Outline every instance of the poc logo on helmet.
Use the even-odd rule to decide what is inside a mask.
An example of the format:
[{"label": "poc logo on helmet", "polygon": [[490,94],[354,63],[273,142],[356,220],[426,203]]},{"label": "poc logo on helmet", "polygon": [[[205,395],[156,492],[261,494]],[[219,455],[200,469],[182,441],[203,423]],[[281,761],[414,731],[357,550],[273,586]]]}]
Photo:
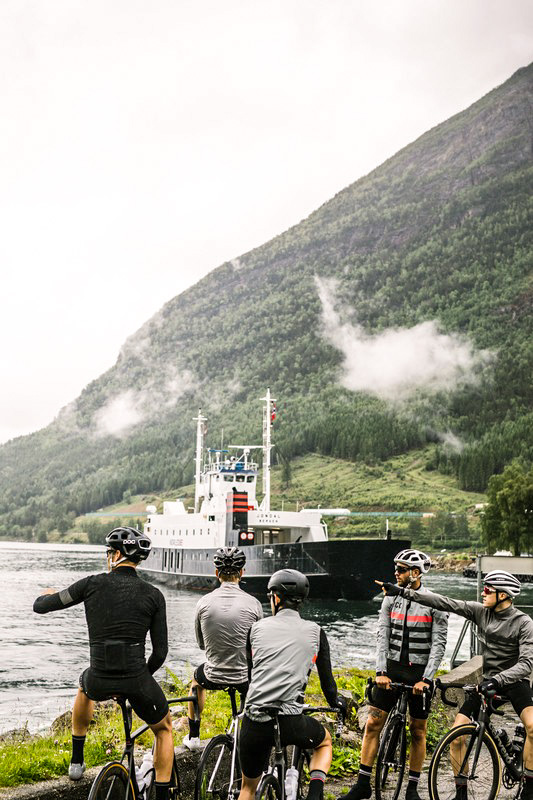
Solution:
[{"label": "poc logo on helmet", "polygon": [[136,544],[136,540],[132,539],[125,539],[124,541],[123,539],[123,544],[127,544],[125,545],[132,544]]}]

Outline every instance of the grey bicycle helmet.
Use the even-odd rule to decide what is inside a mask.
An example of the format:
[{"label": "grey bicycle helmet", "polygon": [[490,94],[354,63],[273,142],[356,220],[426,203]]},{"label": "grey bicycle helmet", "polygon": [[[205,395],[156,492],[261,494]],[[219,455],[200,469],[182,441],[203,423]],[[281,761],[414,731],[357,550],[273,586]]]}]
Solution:
[{"label": "grey bicycle helmet", "polygon": [[521,590],[521,583],[515,576],[508,572],[503,570],[493,570],[486,574],[483,580],[484,585],[490,586],[500,592],[500,591],[505,593],[512,597],[517,597]]},{"label": "grey bicycle helmet", "polygon": [[243,551],[236,547],[224,547],[217,550],[213,559],[216,569],[224,573],[237,573],[244,568],[246,561],[246,557]]},{"label": "grey bicycle helmet", "polygon": [[105,540],[107,547],[119,551],[123,556],[126,559],[137,563],[147,558],[151,550],[152,544],[149,538],[138,530],[132,527],[121,527],[113,529],[107,536]]}]

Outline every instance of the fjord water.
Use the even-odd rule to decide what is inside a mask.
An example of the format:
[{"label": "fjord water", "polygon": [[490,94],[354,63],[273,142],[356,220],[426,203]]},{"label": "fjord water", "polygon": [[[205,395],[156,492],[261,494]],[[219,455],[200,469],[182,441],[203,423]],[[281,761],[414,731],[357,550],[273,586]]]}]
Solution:
[{"label": "fjord water", "polygon": [[[42,616],[32,613],[33,600],[45,587],[64,588],[85,575],[105,570],[104,548],[97,546],[0,543],[0,568],[3,612],[0,619],[0,732],[28,725],[31,732],[44,728],[55,718],[70,707],[75,694],[79,675],[88,664],[88,645],[83,605]],[[303,615],[321,624],[328,633],[333,666],[356,666],[373,668],[375,658],[378,600],[370,603],[352,602],[320,602],[316,600],[306,605]],[[203,654],[196,645],[193,624],[197,593],[183,590],[172,590],[160,585],[166,599],[169,628],[169,653],[166,664],[183,678],[190,678],[193,666],[203,662]],[[462,598],[475,598],[475,582],[455,574],[433,573],[425,583],[436,591]],[[451,655],[463,621],[452,616],[446,657]],[[526,602],[531,603],[533,592],[530,588]],[[155,677],[162,678],[165,674],[164,666]],[[265,614],[270,612],[265,604]]]}]

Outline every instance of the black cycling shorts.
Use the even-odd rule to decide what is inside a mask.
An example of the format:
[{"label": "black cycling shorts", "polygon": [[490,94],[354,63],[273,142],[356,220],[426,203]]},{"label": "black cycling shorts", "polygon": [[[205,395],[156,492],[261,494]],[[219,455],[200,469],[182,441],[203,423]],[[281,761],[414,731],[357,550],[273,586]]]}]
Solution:
[{"label": "black cycling shorts", "polygon": [[[525,679],[505,686],[497,692],[507,698],[512,705],[518,717],[526,707],[533,706],[533,697],[531,685],[527,679]],[[468,694],[463,705],[459,708],[459,713],[471,718],[475,718],[480,709],[481,699],[479,695],[472,694]]]},{"label": "black cycling shorts", "polygon": [[92,700],[97,701],[105,700],[117,694],[123,695],[127,698],[138,717],[150,725],[160,722],[168,712],[168,704],[165,696],[161,688],[147,669],[137,676],[124,678],[95,676],[91,668],[87,668],[80,676],[79,684],[84,693]]},{"label": "black cycling shorts", "polygon": [[[256,722],[244,715],[239,738],[239,756],[242,773],[248,778],[253,779],[259,777],[268,765],[271,750],[274,744],[274,723],[272,719],[266,722]],[[319,746],[323,741],[326,735],[326,730],[314,717],[303,715],[282,715],[278,716],[282,746],[293,744],[303,749],[312,750]]]},{"label": "black cycling shorts", "polygon": [[195,669],[194,676],[195,681],[203,688],[207,690],[221,690],[226,689],[229,685],[234,686],[241,696],[241,697],[245,697],[248,689],[248,682],[234,684],[224,683],[215,683],[209,680],[205,675],[205,664],[202,664]]},{"label": "black cycling shorts", "polygon": [[[422,679],[424,674],[425,666],[416,664],[405,666],[395,662],[388,660],[386,673],[392,682],[398,682],[413,685]],[[382,689],[373,686],[370,701],[373,706],[388,713],[393,708],[399,695],[399,690],[389,689],[390,690]],[[429,715],[429,709],[430,703],[427,694],[425,699],[426,709],[424,709],[424,696],[410,693],[408,700],[409,712],[412,718],[417,719],[427,719]]]}]

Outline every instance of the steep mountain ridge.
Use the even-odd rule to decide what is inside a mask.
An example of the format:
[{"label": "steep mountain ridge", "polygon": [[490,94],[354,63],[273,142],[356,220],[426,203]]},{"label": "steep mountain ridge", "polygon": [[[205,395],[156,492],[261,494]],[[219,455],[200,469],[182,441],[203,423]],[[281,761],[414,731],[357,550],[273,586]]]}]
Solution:
[{"label": "steep mountain ridge", "polygon": [[[444,442],[448,429],[462,441],[454,450],[438,444],[432,466],[456,472],[465,488],[482,490],[489,475],[515,456],[532,458],[531,414],[531,302],[533,106],[533,65],[529,65],[467,109],[426,133],[366,176],[344,189],[302,221],[271,241],[218,268],[167,304],[126,341],[115,366],[95,381],[46,429],[0,447],[0,506],[4,515],[0,530],[25,533],[39,525],[64,524],[69,515],[118,500],[124,490],[145,491],[174,486],[190,478],[193,435],[189,419],[200,404],[207,412],[214,441],[220,442],[219,432],[260,441],[259,398],[268,384],[279,399],[280,420],[276,435],[280,459],[313,450],[351,459],[379,460],[432,440]],[[400,328],[420,334],[419,324],[434,319],[444,334],[468,336],[474,350],[491,352],[490,367],[471,364],[472,379],[450,382],[448,393],[423,386],[401,407],[369,391],[349,391],[346,387],[347,351],[324,332],[325,313],[315,278],[326,282],[339,329],[348,347]],[[392,355],[382,368],[393,371]]]}]

